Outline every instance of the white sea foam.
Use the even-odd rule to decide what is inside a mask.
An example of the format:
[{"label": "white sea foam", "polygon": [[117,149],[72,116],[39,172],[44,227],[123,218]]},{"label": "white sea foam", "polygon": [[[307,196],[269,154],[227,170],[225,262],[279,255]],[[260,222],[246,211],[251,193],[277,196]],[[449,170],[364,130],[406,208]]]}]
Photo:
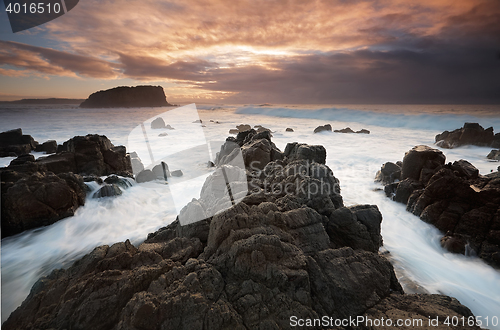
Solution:
[{"label": "white sea foam", "polygon": [[[406,211],[404,205],[389,201],[382,192],[373,190],[381,187],[373,181],[374,175],[384,162],[402,160],[406,151],[418,144],[433,145],[435,135],[445,130],[461,127],[465,121],[480,122],[484,127],[493,126],[497,132],[500,128],[500,117],[456,117],[452,115],[402,115],[372,112],[362,119],[363,111],[351,114],[346,110],[335,111],[327,110],[302,110],[279,107],[240,107],[236,113],[229,107],[214,110],[212,106],[205,106],[199,113],[206,126],[203,130],[207,141],[218,141],[228,136],[228,130],[241,123],[260,124],[271,129],[277,146],[283,150],[287,143],[293,141],[324,145],[327,150],[327,162],[340,182],[345,204],[377,204],[383,215],[382,232],[385,248],[390,251],[391,259],[404,271],[403,275],[431,293],[442,293],[455,297],[479,316],[497,316],[500,309],[500,273],[478,259],[448,253],[441,248],[439,242],[440,232]],[[56,268],[66,266],[99,244],[110,244],[130,238],[135,245],[145,239],[148,233],[173,221],[177,213],[168,185],[148,183],[135,185],[116,198],[88,199],[85,206],[77,210],[76,215],[44,228],[30,231],[2,240],[2,321],[25,298],[36,279]],[[75,134],[97,133],[107,135],[116,144],[125,143],[129,132],[140,122],[166,110],[149,108],[144,110],[134,109],[80,109],[74,114],[59,110],[58,117],[49,121],[45,120],[46,113],[39,109],[29,116],[39,125],[31,124],[27,130],[23,124],[25,114],[9,115],[9,127],[1,120],[0,130],[22,127],[26,134],[31,134],[43,141],[58,136],[68,138]],[[490,148],[468,146],[451,150],[444,150],[448,161],[468,159],[484,174],[496,169],[499,164],[490,162],[485,158]],[[372,134],[311,133],[314,128],[329,121],[336,130],[348,126],[355,130],[368,128]],[[199,158],[199,166],[205,168],[206,160],[201,153],[192,157]],[[61,128],[52,132],[49,127],[54,121],[61,124]],[[165,137],[165,143],[179,144],[171,135]],[[183,168],[180,160],[172,169]],[[293,128],[295,132],[284,132],[287,127]],[[75,115],[82,120],[72,122]],[[210,118],[221,123],[209,122]],[[199,193],[191,190],[190,195]]]},{"label": "white sea foam", "polygon": [[414,129],[423,129],[443,131],[446,130],[452,130],[463,126],[464,122],[478,122],[486,128],[492,126],[496,131],[500,130],[500,117],[491,116],[492,112],[488,115],[480,118],[466,114],[457,114],[447,113],[443,114],[435,113],[421,113],[417,112],[403,113],[391,113],[380,111],[359,110],[348,108],[342,108],[332,107],[317,109],[278,107],[262,107],[249,106],[238,108],[237,113],[242,114],[246,114],[261,115],[288,118],[319,119],[326,121],[345,122],[350,122],[368,125],[373,125],[383,127],[394,127]]}]

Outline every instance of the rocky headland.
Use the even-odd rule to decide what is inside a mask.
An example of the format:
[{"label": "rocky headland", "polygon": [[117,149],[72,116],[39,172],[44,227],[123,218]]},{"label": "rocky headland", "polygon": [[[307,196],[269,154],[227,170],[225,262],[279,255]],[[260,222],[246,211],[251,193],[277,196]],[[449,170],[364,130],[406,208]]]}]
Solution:
[{"label": "rocky headland", "polygon": [[167,101],[162,86],[137,86],[135,87],[121,86],[110,89],[98,91],[90,95],[85,101],[80,104],[80,108],[101,108],[124,107],[151,107],[172,106]]},{"label": "rocky headland", "polygon": [[407,210],[441,230],[443,234],[440,244],[451,252],[478,256],[494,267],[500,267],[500,173],[496,172],[485,175],[480,175],[478,169],[464,159],[450,163],[446,163],[445,155],[439,150],[426,146],[416,146],[405,154],[402,162],[384,164],[375,179],[385,184],[385,193],[397,202],[405,204]]},{"label": "rocky headland", "polygon": [[[380,231],[382,217],[376,205],[344,206],[340,192],[340,183],[326,163],[325,147],[296,143],[289,143],[283,152],[275,146],[268,131],[258,133],[252,128],[227,139],[216,159],[216,171],[206,181],[199,198],[192,201],[181,211],[181,215],[197,214],[202,210],[218,210],[212,217],[182,226],[178,220],[148,236],[144,243],[136,247],[128,241],[98,247],[67,269],[54,270],[49,276],[41,278],[33,287],[28,297],[2,326],[6,329],[289,329],[293,318],[314,320],[327,316],[332,323],[328,326],[315,325],[309,328],[354,329],[377,329],[365,323],[338,325],[334,321],[360,317],[367,319],[420,319],[425,329],[429,318],[439,320],[440,324],[432,329],[480,329],[476,327],[449,327],[442,324],[446,317],[470,317],[473,313],[455,299],[440,295],[406,295],[403,291],[388,260],[378,252],[382,242]],[[241,202],[228,207],[215,177],[219,171],[237,174],[230,186],[248,185],[247,193]],[[231,162],[240,151],[246,168],[235,168]]]}]

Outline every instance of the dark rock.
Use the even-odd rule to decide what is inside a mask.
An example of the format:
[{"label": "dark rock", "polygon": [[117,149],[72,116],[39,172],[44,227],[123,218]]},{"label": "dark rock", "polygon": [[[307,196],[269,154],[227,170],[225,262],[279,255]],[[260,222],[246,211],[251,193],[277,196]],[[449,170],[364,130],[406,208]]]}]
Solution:
[{"label": "dark rock", "polygon": [[334,130],[334,132],[339,133],[356,133],[350,128],[349,127],[339,130]]},{"label": "dark rock", "polygon": [[[58,174],[58,173],[73,172],[78,172],[76,163],[75,158],[75,154],[71,152],[62,152],[52,156],[41,157],[37,159],[37,164],[45,167],[49,171]],[[101,173],[96,173],[96,175],[101,175]]]},{"label": "dark rock", "polygon": [[467,179],[477,179],[479,175],[479,170],[470,163],[467,161],[462,159],[457,161],[456,161],[452,164],[451,169],[458,172],[458,176],[464,177]]},{"label": "dark rock", "polygon": [[13,235],[28,229],[49,225],[65,217],[72,216],[77,208],[85,203],[85,187],[82,177],[71,173],[62,174],[58,176],[51,173],[40,173],[38,172],[28,177],[21,178],[11,186],[2,195],[2,237]]},{"label": "dark rock", "polygon": [[366,129],[362,129],[360,130],[355,132],[355,133],[362,134],[370,134],[370,131]]},{"label": "dark rock", "polygon": [[478,256],[495,267],[500,267],[500,178],[495,172],[484,176],[479,175],[479,171],[470,163],[465,160],[461,160],[445,165],[444,155],[439,151],[423,146],[418,146],[407,152],[402,165],[404,181],[385,186],[386,193],[396,201],[406,204],[407,210],[418,216],[424,221],[432,224],[447,235],[441,239],[442,246],[452,252]]},{"label": "dark rock", "polygon": [[410,197],[415,190],[423,188],[423,186],[419,181],[411,179],[408,178],[400,182],[399,183],[396,190],[394,199],[397,203],[398,202],[402,203],[406,205]]},{"label": "dark rock", "polygon": [[401,178],[401,167],[398,165],[391,162],[386,162],[377,173],[375,179],[376,182],[382,182],[384,185],[392,183]]},{"label": "dark rock", "polygon": [[50,154],[58,152],[57,151],[58,146],[56,141],[54,140],[49,140],[45,142],[36,146],[35,151],[40,152],[45,152],[46,154]]},{"label": "dark rock", "polygon": [[[246,196],[257,203],[251,206],[241,202],[221,210],[211,217],[182,226],[180,219],[148,236],[147,240],[136,248],[129,241],[98,247],[67,269],[54,271],[34,284],[29,296],[2,326],[6,329],[198,329],[202,328],[225,329],[289,329],[291,314],[301,318],[319,318],[325,314],[335,319],[387,313],[392,308],[403,316],[435,311],[429,314],[471,315],[469,310],[450,298],[444,297],[419,296],[406,298],[389,261],[376,252],[382,241],[380,234],[381,215],[376,206],[365,205],[343,208],[338,181],[326,165],[301,159],[291,161],[286,159],[268,162],[262,176],[254,178],[256,187],[263,190],[266,183],[322,184],[333,184],[336,188],[329,192],[319,191],[309,194],[296,190],[274,194],[257,193]],[[198,200],[193,200],[181,213],[202,214],[208,205],[223,204],[223,198],[209,186],[220,173],[215,172],[208,177]],[[268,139],[246,141],[250,144]],[[230,172],[231,165],[222,165]],[[227,141],[238,145],[236,139]],[[232,168],[237,173],[246,172]]]},{"label": "dark rock", "polygon": [[332,129],[332,128],[330,124],[325,124],[327,125],[319,126],[318,127],[314,129],[314,133],[318,133],[324,131],[330,131],[331,133]]},{"label": "dark rock", "polygon": [[123,189],[127,189],[133,185],[125,178],[119,177],[115,175],[110,175],[112,176],[108,176],[103,182],[109,185],[115,185]]},{"label": "dark rock", "polygon": [[47,167],[48,170],[55,173],[72,172],[87,175],[96,175],[100,176],[113,174],[128,175],[132,174],[132,167],[130,157],[126,152],[125,147],[121,146],[114,147],[107,137],[90,134],[86,136],[76,136],[63,143],[62,152],[58,152],[57,154],[39,158],[36,162]]},{"label": "dark rock", "polygon": [[171,105],[167,102],[162,86],[139,86],[133,87],[121,86],[110,89],[98,91],[90,95],[84,102],[80,104],[80,107],[85,108],[101,108],[124,107],[156,107],[167,106]]},{"label": "dark rock", "polygon": [[444,154],[439,150],[428,147],[428,146],[421,145],[413,148],[405,154],[402,167],[401,179],[411,178],[409,179],[419,180],[421,175],[422,169],[435,169],[444,164],[445,160]]},{"label": "dark rock", "polygon": [[172,175],[170,176],[179,177],[183,176],[183,172],[180,170],[175,170],[169,173]]},{"label": "dark rock", "polygon": [[237,129],[230,129],[229,132],[229,134],[238,134],[239,132],[239,130]]},{"label": "dark rock", "polygon": [[93,194],[92,198],[97,198],[110,197],[122,195],[122,191],[121,190],[117,184],[106,184]]},{"label": "dark rock", "polygon": [[322,164],[326,164],[326,150],[323,146],[319,145],[312,145],[302,144],[296,142],[292,143],[288,143],[283,154],[290,160],[308,160],[312,162],[316,162]]},{"label": "dark rock", "polygon": [[267,128],[260,126],[262,127],[258,127],[257,132],[258,133],[267,132],[271,133],[271,130]]},{"label": "dark rock", "polygon": [[215,165],[212,161],[208,161],[207,163],[207,167],[212,168],[210,167],[215,167]]},{"label": "dark rock", "polygon": [[255,140],[243,146],[241,150],[246,167],[253,170],[258,169],[260,170],[264,168],[266,164],[271,161],[271,151],[272,147],[268,139],[261,139],[259,140]]},{"label": "dark rock", "polygon": [[[451,327],[445,324],[445,320],[450,320],[454,319],[461,320],[475,319],[471,311],[454,298],[442,295],[414,294],[405,294],[393,293],[371,308],[366,311],[363,315],[365,320],[369,319],[373,321],[376,320],[393,320],[393,327],[396,320],[411,320],[411,325],[399,328],[408,329],[416,329],[420,328],[445,330],[449,330]],[[480,329],[480,327],[475,325],[469,325],[465,322],[452,327],[454,329]],[[354,330],[369,329],[374,329],[379,327],[364,326],[360,327],[353,327]],[[438,320],[437,324],[429,326],[430,320]]]},{"label": "dark rock", "polygon": [[495,160],[500,160],[500,150],[492,150],[487,156],[488,159]]},{"label": "dark rock", "polygon": [[23,154],[18,157],[10,162],[9,167],[17,165],[25,164],[27,162],[35,162],[35,158],[33,155],[29,154]]},{"label": "dark rock", "polygon": [[104,181],[99,176],[91,175],[89,176],[83,176],[83,181],[86,182],[97,182],[99,184],[103,184]]},{"label": "dark rock", "polygon": [[16,156],[29,153],[37,147],[38,143],[29,135],[22,135],[22,128],[16,129],[0,133],[0,157]]},{"label": "dark rock", "polygon": [[136,175],[135,179],[137,183],[142,183],[156,180],[157,178],[157,177],[151,170],[147,169],[140,172]]},{"label": "dark rock", "polygon": [[435,140],[437,146],[444,148],[456,148],[465,145],[489,146],[493,147],[497,140],[493,133],[493,129],[492,127],[485,129],[477,123],[465,123],[463,127],[450,132],[445,130],[443,133],[436,135]]},{"label": "dark rock", "polygon": [[326,230],[334,247],[338,248],[347,246],[356,249],[360,249],[376,253],[382,244],[382,238],[380,234],[380,228],[382,217],[376,205],[359,205],[350,208],[343,207],[336,210],[330,214]]},{"label": "dark rock", "polygon": [[165,123],[163,119],[164,118],[159,117],[155,119],[151,122],[151,128],[154,129],[162,129],[166,127]]},{"label": "dark rock", "polygon": [[237,128],[239,132],[243,132],[251,130],[253,128],[250,125],[246,124],[239,124],[241,125],[237,125],[236,128]]},{"label": "dark rock", "polygon": [[286,132],[293,132],[295,131],[291,128],[286,128]]}]

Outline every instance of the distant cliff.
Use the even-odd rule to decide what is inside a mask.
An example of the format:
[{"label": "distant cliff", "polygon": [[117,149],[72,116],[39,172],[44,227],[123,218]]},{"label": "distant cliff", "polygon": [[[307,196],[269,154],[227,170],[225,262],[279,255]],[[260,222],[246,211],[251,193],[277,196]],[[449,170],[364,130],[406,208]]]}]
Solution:
[{"label": "distant cliff", "polygon": [[167,106],[172,105],[167,102],[162,86],[137,86],[135,87],[122,86],[111,89],[98,91],[92,94],[79,106],[83,108],[98,108],[121,107],[154,107]]}]

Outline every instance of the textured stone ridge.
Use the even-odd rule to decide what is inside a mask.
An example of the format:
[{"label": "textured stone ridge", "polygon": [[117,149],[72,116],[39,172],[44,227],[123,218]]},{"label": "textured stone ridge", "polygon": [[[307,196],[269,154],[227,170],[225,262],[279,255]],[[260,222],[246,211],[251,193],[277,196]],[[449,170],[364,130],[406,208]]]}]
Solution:
[{"label": "textured stone ridge", "polygon": [[100,108],[123,107],[154,107],[167,106],[171,105],[167,102],[162,86],[137,86],[135,87],[121,86],[106,90],[101,90],[90,95],[88,99],[81,103],[79,107],[86,108]]},{"label": "textured stone ridge", "polygon": [[445,234],[441,241],[442,246],[452,252],[468,255],[477,255],[490,264],[500,268],[500,172],[491,173],[484,176],[479,174],[478,169],[465,160],[459,160],[452,163],[445,164],[445,156],[441,151],[425,146],[416,146],[405,154],[403,161],[400,165],[392,163],[385,163],[375,179],[386,184],[384,189],[388,197],[392,197],[395,201],[406,204],[408,211],[418,216],[424,221],[432,224]]},{"label": "textured stone ridge", "polygon": [[[444,315],[472,315],[470,310],[453,299],[445,296],[405,296],[388,260],[377,252],[381,245],[380,226],[383,217],[375,205],[345,207],[340,196],[339,181],[323,162],[326,151],[320,146],[290,144],[284,154],[271,143],[268,132],[245,131],[228,140],[219,153],[217,166],[226,166],[235,144],[244,150],[245,162],[259,161],[260,167],[247,172],[251,188],[243,201],[204,220],[181,227],[178,220],[150,235],[144,243],[135,248],[129,241],[107,246],[100,246],[65,270],[56,270],[36,283],[27,298],[3,325],[4,329],[290,329],[292,316],[303,319],[317,319],[323,316],[340,319],[365,315],[390,315],[394,311],[405,317],[437,315],[442,323]],[[217,192],[212,189],[210,176],[205,183],[199,200],[193,200],[180,213],[195,214],[203,205],[218,208]],[[287,184],[291,187],[286,193],[276,187]],[[325,189],[310,189],[316,185]]]}]

